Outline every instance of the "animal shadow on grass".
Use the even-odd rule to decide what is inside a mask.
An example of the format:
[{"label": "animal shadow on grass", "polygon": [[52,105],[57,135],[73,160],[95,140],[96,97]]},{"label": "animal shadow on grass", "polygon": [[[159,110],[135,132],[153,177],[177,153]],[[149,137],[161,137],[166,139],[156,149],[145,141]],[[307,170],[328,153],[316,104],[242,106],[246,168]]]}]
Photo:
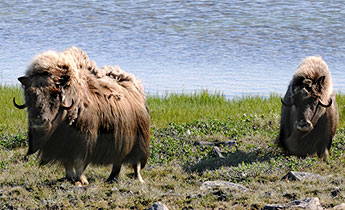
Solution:
[{"label": "animal shadow on grass", "polygon": [[203,172],[207,170],[215,170],[224,167],[238,166],[238,165],[243,163],[248,164],[258,162],[264,162],[268,161],[272,158],[277,156],[277,154],[264,152],[264,154],[258,150],[252,151],[247,152],[242,150],[237,150],[233,152],[223,153],[223,157],[214,157],[206,158],[195,164],[187,163],[183,166],[185,171],[202,173]]}]

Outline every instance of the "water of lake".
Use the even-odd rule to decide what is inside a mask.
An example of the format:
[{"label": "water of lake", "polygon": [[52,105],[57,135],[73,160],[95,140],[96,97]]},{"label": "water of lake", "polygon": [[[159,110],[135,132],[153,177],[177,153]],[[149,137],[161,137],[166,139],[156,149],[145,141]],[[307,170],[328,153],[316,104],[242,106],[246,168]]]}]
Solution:
[{"label": "water of lake", "polygon": [[23,75],[31,59],[38,53],[51,49],[60,51],[71,46],[77,46],[86,51],[91,59],[96,61],[98,66],[119,64],[122,69],[132,73],[142,80],[147,92],[151,94],[163,94],[167,92],[185,93],[205,89],[222,92],[228,97],[247,95],[261,95],[266,96],[272,93],[283,94],[297,66],[304,57],[311,55],[321,55],[328,64],[332,73],[335,90],[339,92],[345,92],[344,67],[345,59],[345,4],[339,0],[326,1],[320,0],[301,1],[297,0],[276,1],[272,0],[244,0],[192,1],[161,0],[79,1],[74,0],[68,1],[23,1],[1,0],[0,5],[0,84],[5,85],[19,84],[16,78]]}]

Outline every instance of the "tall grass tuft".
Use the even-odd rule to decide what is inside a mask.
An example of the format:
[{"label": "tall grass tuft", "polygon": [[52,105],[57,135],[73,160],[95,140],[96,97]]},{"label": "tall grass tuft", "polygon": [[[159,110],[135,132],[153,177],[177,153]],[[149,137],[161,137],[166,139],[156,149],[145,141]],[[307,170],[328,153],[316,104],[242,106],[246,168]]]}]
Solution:
[{"label": "tall grass tuft", "polygon": [[24,103],[23,96],[23,92],[21,88],[17,86],[0,86],[0,132],[3,134],[16,133],[27,129],[27,123],[26,110],[20,110],[14,107],[12,100],[14,96],[15,97],[18,104],[20,104]]},{"label": "tall grass tuft", "polygon": [[152,96],[148,96],[147,102],[150,109],[151,119],[152,125],[157,127],[164,126],[170,123],[183,123],[195,120],[208,119],[220,119],[218,120],[226,119],[230,116],[240,116],[244,114],[277,114],[280,110],[280,97],[277,95],[272,95],[267,98],[257,96],[253,97],[248,97],[236,98],[231,100],[226,98],[222,93],[211,93],[206,90],[200,92],[196,92],[193,94],[168,94],[162,97]]}]

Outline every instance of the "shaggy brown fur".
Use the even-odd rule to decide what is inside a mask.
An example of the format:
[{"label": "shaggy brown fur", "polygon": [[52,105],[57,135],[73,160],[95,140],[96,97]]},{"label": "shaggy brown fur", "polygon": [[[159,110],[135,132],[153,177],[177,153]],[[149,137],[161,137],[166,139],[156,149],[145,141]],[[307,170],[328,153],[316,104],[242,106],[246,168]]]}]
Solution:
[{"label": "shaggy brown fur", "polygon": [[282,101],[281,122],[280,133],[277,141],[285,150],[294,155],[303,156],[316,153],[321,157],[327,158],[331,147],[332,139],[336,131],[338,123],[338,111],[330,73],[326,64],[320,56],[312,56],[304,59],[293,76],[283,100]]},{"label": "shaggy brown fur", "polygon": [[149,118],[144,91],[142,85],[134,76],[123,71],[118,67],[105,66],[101,69],[97,68],[96,64],[88,58],[87,54],[78,48],[73,47],[60,53],[48,51],[36,56],[27,71],[24,77],[18,78],[24,86],[26,104],[28,108],[29,128],[29,146],[28,155],[39,151],[40,164],[44,164],[58,162],[65,166],[67,178],[83,184],[88,184],[86,177],[82,175],[88,164],[113,165],[113,170],[107,181],[117,180],[122,164],[127,163],[132,165],[138,178],[142,182],[140,171],[145,165],[149,154],[149,141],[150,137]]}]

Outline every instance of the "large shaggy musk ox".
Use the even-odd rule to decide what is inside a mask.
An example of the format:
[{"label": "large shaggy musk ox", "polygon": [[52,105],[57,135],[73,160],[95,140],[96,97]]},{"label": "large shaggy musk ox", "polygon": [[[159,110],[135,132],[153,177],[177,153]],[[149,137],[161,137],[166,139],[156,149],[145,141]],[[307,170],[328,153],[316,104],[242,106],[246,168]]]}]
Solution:
[{"label": "large shaggy musk ox", "polygon": [[294,74],[287,91],[282,101],[280,132],[278,139],[278,143],[287,151],[291,154],[299,156],[304,156],[316,153],[319,157],[328,158],[333,136],[334,136],[338,125],[338,112],[335,95],[333,89],[331,76],[326,63],[320,56],[312,56],[304,59]]},{"label": "large shaggy musk ox", "polygon": [[20,109],[27,107],[29,130],[29,142],[28,155],[38,152],[39,164],[60,163],[66,168],[66,178],[81,186],[89,183],[83,173],[88,164],[105,165],[112,164],[113,168],[107,181],[117,180],[122,164],[126,163],[131,165],[134,169],[135,175],[139,181],[144,182],[139,171],[145,166],[149,153],[150,130],[149,125],[149,114],[146,105],[146,99],[142,85],[134,76],[123,71],[119,67],[105,66],[99,70],[94,62],[90,61],[86,53],[77,48],[73,47],[62,52],[48,51],[36,56],[28,68],[25,76],[18,78],[23,85],[25,97],[25,105],[17,105],[13,99],[15,106]]}]

